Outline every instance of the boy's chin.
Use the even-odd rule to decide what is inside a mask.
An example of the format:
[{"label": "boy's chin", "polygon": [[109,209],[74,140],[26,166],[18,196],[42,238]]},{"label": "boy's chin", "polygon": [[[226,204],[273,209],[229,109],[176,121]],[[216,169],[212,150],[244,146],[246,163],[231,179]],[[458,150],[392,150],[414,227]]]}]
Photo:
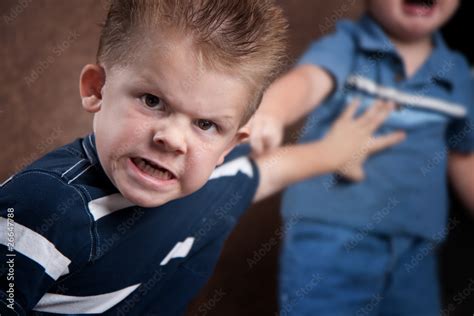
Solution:
[{"label": "boy's chin", "polygon": [[421,29],[417,29],[417,27],[411,27],[410,29],[404,30],[399,30],[397,35],[395,36],[404,41],[407,42],[416,42],[427,38],[432,35],[432,34],[431,30]]}]

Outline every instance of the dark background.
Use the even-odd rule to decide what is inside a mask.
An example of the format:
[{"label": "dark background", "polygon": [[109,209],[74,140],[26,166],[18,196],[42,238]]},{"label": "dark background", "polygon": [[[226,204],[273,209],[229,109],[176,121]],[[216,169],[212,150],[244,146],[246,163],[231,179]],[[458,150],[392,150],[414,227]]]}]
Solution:
[{"label": "dark background", "polygon": [[[447,239],[440,252],[440,272],[443,289],[444,309],[445,315],[474,315],[474,293],[470,290],[465,290],[468,285],[474,278],[474,224],[473,215],[469,216],[467,211],[457,198],[455,194],[451,193],[452,199],[450,213],[450,217],[460,220],[461,224],[451,231]],[[473,29],[474,7],[474,1],[461,0],[461,6],[453,18],[442,30],[444,36],[449,46],[463,53],[468,59],[471,65],[474,65],[474,47],[469,39],[473,37],[467,34]],[[450,307],[454,307],[453,313],[448,313],[452,308]],[[474,170],[471,170],[471,176],[474,176]],[[465,293],[470,295],[464,299],[460,300],[465,297]]]},{"label": "dark background", "polygon": [[[107,0],[69,0],[0,0],[0,128],[0,182],[29,163],[51,150],[91,131],[92,117],[81,109],[78,88],[78,78],[83,65],[94,62],[99,33],[98,23],[105,17]],[[273,315],[277,310],[277,264],[279,245],[272,244],[267,253],[254,267],[250,268],[247,259],[253,258],[254,252],[278,236],[281,223],[279,215],[279,196],[275,196],[252,207],[241,219],[237,227],[227,241],[214,275],[189,308],[189,315]],[[466,288],[474,275],[474,222],[455,198],[450,214],[463,222],[452,230],[441,252],[441,275],[446,312],[442,315],[474,315],[474,295]],[[290,22],[290,64],[302,53],[310,41],[332,30],[335,20],[343,17],[356,18],[363,10],[363,0],[280,0]],[[473,63],[472,37],[473,1],[463,0],[462,6],[451,23],[443,30],[450,46],[462,51]]]}]

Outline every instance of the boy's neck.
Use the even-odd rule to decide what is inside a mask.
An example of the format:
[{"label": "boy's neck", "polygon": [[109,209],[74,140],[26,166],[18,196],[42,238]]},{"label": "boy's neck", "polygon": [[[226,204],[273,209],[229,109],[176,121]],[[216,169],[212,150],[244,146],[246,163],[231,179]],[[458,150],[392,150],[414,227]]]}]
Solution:
[{"label": "boy's neck", "polygon": [[400,40],[396,38],[390,37],[390,39],[402,59],[404,65],[406,78],[411,78],[420,68],[430,56],[433,49],[432,35],[423,39],[415,41],[408,42]]}]

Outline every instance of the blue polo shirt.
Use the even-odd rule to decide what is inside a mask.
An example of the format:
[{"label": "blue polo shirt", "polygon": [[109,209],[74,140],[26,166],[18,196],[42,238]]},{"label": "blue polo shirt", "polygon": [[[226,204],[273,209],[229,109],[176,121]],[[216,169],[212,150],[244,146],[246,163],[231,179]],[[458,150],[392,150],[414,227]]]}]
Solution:
[{"label": "blue polo shirt", "polygon": [[106,176],[99,162],[92,134],[46,155],[4,183],[0,189],[0,315],[21,315],[32,313],[36,315],[82,314],[129,315],[182,315],[189,302],[209,278],[218,259],[223,243],[241,214],[251,203],[258,184],[258,170],[253,162],[235,150],[224,164],[216,169],[205,186],[191,195],[156,208],[144,208],[133,205],[122,196]]},{"label": "blue polo shirt", "polygon": [[366,15],[356,22],[342,21],[338,24],[335,32],[313,43],[301,59],[299,64],[312,64],[322,67],[334,78],[335,88],[332,94],[317,108],[312,112],[302,132],[301,142],[308,142],[322,137],[347,104],[356,97],[362,101],[361,110],[365,110],[378,98],[394,101],[399,107],[398,111],[393,112],[377,132],[378,135],[400,130],[407,132],[407,139],[402,143],[370,157],[365,164],[366,179],[359,183],[351,183],[333,174],[310,179],[292,186],[283,194],[282,217],[287,218],[297,215],[301,218],[351,227],[369,232],[389,234],[401,234],[433,239],[443,232],[447,215],[447,184],[446,177],[447,153],[451,150],[467,153],[474,151],[474,99],[469,67],[464,57],[448,48],[439,33],[433,35],[434,48],[428,59],[414,75],[407,78],[401,57],[382,29],[370,16]]}]

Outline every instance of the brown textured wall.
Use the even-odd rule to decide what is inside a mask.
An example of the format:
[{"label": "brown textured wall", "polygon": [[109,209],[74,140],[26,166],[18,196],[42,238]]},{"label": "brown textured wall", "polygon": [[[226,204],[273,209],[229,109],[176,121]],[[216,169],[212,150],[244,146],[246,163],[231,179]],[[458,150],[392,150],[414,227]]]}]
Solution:
[{"label": "brown textured wall", "polygon": [[[94,62],[99,32],[98,24],[105,15],[106,0],[1,0],[0,5],[0,37],[2,45],[0,59],[0,122],[1,126],[0,141],[0,181],[47,152],[91,131],[91,116],[81,109],[78,87],[78,80],[82,65]],[[276,310],[276,273],[280,223],[278,208],[279,197],[274,197],[255,206],[245,214],[227,242],[214,276],[189,309],[189,315],[272,315]],[[344,16],[356,17],[361,11],[362,0],[284,0],[279,2],[284,8],[290,21],[290,42],[289,55],[293,59],[301,53],[311,40],[332,28],[334,19]],[[251,268],[246,261],[269,242],[271,244],[266,254]]]},{"label": "brown textured wall", "polygon": [[87,133],[91,125],[91,116],[81,110],[78,88],[78,78],[83,65],[94,61],[99,31],[97,24],[106,12],[100,1],[91,0],[73,1],[49,0],[2,0],[0,10],[0,37],[2,41],[2,51],[0,79],[0,115],[1,129],[0,140],[2,147],[0,154],[0,179],[4,179],[9,175],[54,148]]}]

